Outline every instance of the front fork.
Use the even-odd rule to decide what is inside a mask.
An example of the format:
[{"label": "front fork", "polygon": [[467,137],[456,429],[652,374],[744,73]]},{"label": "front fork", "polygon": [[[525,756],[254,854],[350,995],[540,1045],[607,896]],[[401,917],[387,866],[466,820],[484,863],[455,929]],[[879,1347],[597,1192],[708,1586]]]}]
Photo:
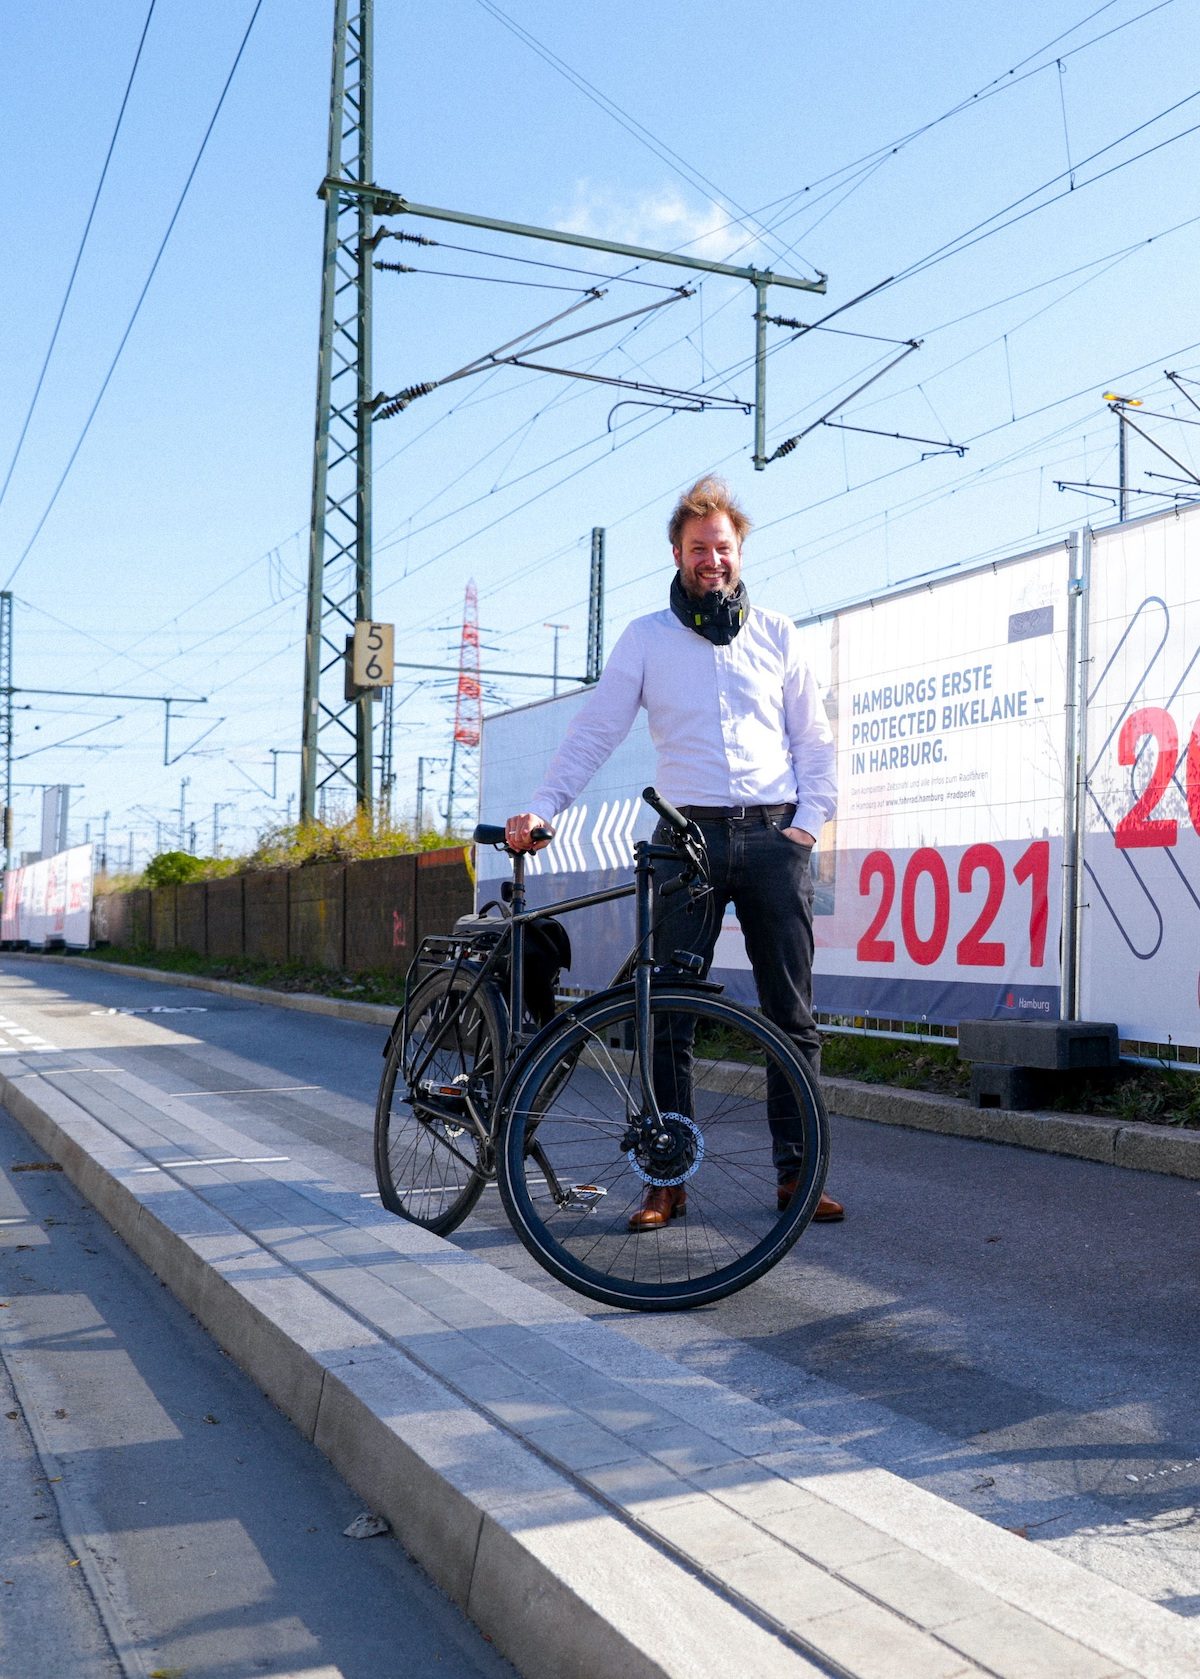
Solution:
[{"label": "front fork", "polygon": [[653,1070],[653,1045],[650,997],[653,962],[652,940],[654,884],[653,865],[656,856],[671,856],[672,852],[641,840],[635,846],[636,914],[636,942],[637,960],[634,975],[635,1021],[635,1047],[643,1097],[643,1111],[640,1128],[643,1132],[661,1129],[661,1115],[654,1087]]}]

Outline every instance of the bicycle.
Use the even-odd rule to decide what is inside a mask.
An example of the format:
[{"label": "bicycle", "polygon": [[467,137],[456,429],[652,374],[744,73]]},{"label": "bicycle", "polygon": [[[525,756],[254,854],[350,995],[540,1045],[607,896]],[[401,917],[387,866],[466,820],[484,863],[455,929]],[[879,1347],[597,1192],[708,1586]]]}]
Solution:
[{"label": "bicycle", "polygon": [[[823,1186],[828,1159],[828,1125],[823,1102],[806,1063],[786,1036],[757,1012],[722,997],[720,985],[699,977],[700,958],[678,950],[667,967],[655,968],[651,948],[654,894],[687,891],[696,902],[708,892],[704,840],[699,828],[647,787],[643,796],[662,818],[654,841],[636,844],[633,881],[540,909],[526,909],[525,854],[508,849],[503,827],[477,826],[474,842],[506,850],[514,871],[501,893],[506,901],[422,941],[409,972],[405,1003],[390,1033],[375,1115],[375,1165],[381,1200],[390,1211],[442,1236],[461,1225],[494,1177],[508,1218],[523,1245],[550,1274],[588,1297],[630,1310],[680,1310],[716,1301],[758,1279],[790,1249],[812,1217]],[[630,896],[636,899],[636,944],[607,989],[569,1004],[542,1026],[526,1019],[528,930],[559,915]],[[687,1204],[660,1229],[634,1229],[629,1222],[653,1186],[681,1187]],[[798,1180],[790,1201],[778,1193],[778,1158]],[[657,866],[669,877],[655,888]]]}]

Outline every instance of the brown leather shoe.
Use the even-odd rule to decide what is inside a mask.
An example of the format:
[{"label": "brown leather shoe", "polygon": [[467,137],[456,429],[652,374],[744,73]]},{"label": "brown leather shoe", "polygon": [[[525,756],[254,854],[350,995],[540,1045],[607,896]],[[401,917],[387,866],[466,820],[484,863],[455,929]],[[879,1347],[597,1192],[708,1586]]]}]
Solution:
[{"label": "brown leather shoe", "polygon": [[681,1185],[652,1187],[648,1190],[642,1207],[629,1218],[628,1229],[635,1232],[664,1228],[672,1218],[685,1216],[686,1208],[686,1192]]},{"label": "brown leather shoe", "polygon": [[[838,1222],[845,1218],[844,1206],[823,1192],[813,1215],[813,1222]],[[798,1186],[800,1175],[794,1174],[780,1180],[777,1189],[777,1206],[780,1213],[789,1206]]]}]

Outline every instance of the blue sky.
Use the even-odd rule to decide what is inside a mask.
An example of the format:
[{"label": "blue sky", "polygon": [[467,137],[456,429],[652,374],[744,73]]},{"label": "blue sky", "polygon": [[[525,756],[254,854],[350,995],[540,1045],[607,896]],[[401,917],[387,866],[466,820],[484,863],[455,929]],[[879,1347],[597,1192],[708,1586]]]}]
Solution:
[{"label": "blue sky", "polygon": [[[1115,385],[1175,419],[1146,423],[1181,460],[1193,462],[1192,410],[1163,369],[1200,379],[1200,319],[1194,309],[1200,148],[1196,0],[965,7],[943,3],[765,6],[737,23],[715,2],[559,6],[535,0],[444,0],[426,7],[376,5],[375,178],[414,200],[639,242],[829,276],[828,298],[773,291],[772,311],[809,320],[897,277],[830,325],[923,345],[859,398],[837,406],[896,351],[870,337],[772,332],[768,411],[771,448],[831,408],[842,422],[968,446],[923,460],[924,445],[822,427],[763,474],[751,470],[752,423],[742,414],[615,406],[627,393],[510,369],[447,387],[375,429],[376,613],[397,622],[398,658],[451,663],[466,580],[479,584],[486,666],[550,670],[552,623],[562,623],[562,669],[582,669],[590,527],[608,529],[608,646],[628,617],[662,604],[670,570],[663,525],[676,490],[712,466],[731,478],[759,526],[745,553],[751,598],[802,616],[929,570],[1041,544],[1111,507],[1054,486],[1057,479],[1114,482],[1116,425],[1100,398]],[[269,756],[298,745],[321,234],[332,4],[264,0],[202,160],[95,417],[47,516],[47,509],[125,331],[254,7],[158,0],[55,350],[0,508],[0,577],[15,593],[15,683],[208,698],[172,723],[173,754],[212,727],[193,753],[163,767],[161,705],[17,696],[18,847],[37,845],[38,783],[73,783],[73,839],[110,812],[110,841],[143,858],[184,801],[206,850],[217,804],[223,844],[245,847],[295,792],[298,758]],[[0,483],[8,475],[77,252],[150,3],[64,4],[8,16],[1,110],[16,195],[0,271]],[[592,279],[503,261],[513,254],[627,275],[579,317],[600,320],[660,296],[629,280],[675,284],[685,276],[420,221],[412,229],[472,251],[384,246],[384,257],[487,278],[377,275],[374,385],[384,391],[440,376],[568,305]],[[581,342],[573,366],[679,387],[750,396],[751,292],[737,282],[705,277],[693,297]],[[451,683],[414,676],[397,688],[398,805],[412,806],[417,758],[448,753]],[[1145,472],[1175,469],[1135,439],[1131,483],[1171,489]],[[492,705],[539,697],[549,684],[492,679]],[[621,108],[619,119],[537,51],[540,46]],[[499,285],[501,275],[573,288],[566,292]]]}]

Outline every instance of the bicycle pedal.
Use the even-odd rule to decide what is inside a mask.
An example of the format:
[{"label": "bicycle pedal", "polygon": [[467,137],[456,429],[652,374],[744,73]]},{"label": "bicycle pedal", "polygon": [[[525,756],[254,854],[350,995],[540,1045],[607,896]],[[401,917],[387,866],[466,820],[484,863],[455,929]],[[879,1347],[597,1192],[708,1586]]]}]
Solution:
[{"label": "bicycle pedal", "polygon": [[600,1186],[591,1184],[573,1185],[567,1192],[563,1200],[563,1205],[579,1205],[589,1210],[595,1207],[608,1194],[608,1190]]}]

